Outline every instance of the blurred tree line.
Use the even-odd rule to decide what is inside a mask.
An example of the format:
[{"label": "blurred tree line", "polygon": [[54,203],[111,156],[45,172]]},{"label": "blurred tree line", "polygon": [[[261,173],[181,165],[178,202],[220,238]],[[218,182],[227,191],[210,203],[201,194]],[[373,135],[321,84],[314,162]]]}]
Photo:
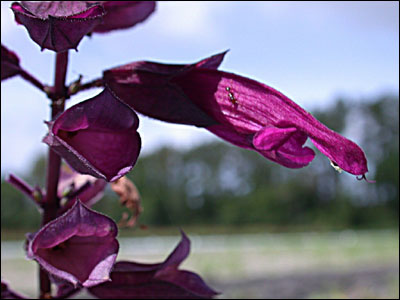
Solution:
[{"label": "blurred tree line", "polygon": [[[376,99],[357,102],[339,98],[335,104],[327,109],[313,112],[316,118],[332,129],[357,142],[366,153],[369,169],[368,178],[376,180],[375,184],[356,180],[355,176],[343,173],[339,174],[331,167],[328,159],[307,142],[317,153],[316,158],[308,167],[298,170],[288,169],[271,162],[254,152],[238,148],[224,142],[209,143],[187,151],[165,148],[150,155],[140,157],[135,167],[128,176],[137,186],[141,194],[144,210],[138,222],[149,226],[216,225],[236,225],[261,224],[274,226],[283,230],[309,229],[378,228],[398,226],[399,214],[399,101],[398,96],[382,96]],[[36,228],[39,224],[40,218],[33,204],[20,193],[2,180],[1,187],[1,220],[2,228]],[[118,221],[124,209],[120,207],[116,195],[108,188],[103,199],[93,207],[111,216]],[[38,184],[44,186],[45,158],[40,156],[29,175],[23,178],[32,185]]]}]

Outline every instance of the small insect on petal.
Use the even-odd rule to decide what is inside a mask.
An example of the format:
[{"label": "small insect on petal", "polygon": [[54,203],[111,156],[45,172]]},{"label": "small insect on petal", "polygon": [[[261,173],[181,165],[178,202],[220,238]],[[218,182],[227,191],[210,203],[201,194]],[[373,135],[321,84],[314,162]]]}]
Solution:
[{"label": "small insect on petal", "polygon": [[230,87],[226,87],[226,91],[228,92],[229,99],[232,104],[237,105],[238,103],[238,102],[234,95],[231,91],[231,88]]}]

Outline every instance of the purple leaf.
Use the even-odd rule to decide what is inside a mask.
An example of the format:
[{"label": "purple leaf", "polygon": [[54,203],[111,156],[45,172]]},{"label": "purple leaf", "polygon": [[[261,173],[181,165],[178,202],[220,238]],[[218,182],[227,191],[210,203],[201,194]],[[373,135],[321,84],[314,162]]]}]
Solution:
[{"label": "purple leaf", "polygon": [[98,4],[81,1],[41,1],[33,2],[23,1],[20,3],[14,2],[11,7],[14,13],[17,23],[24,25],[27,29],[31,38],[43,49],[49,49],[58,52],[63,52],[69,49],[76,49],[79,43],[84,36],[92,31],[96,26],[102,22],[102,18],[104,14],[104,10],[102,6]]},{"label": "purple leaf", "polygon": [[1,80],[9,78],[19,74],[21,70],[20,66],[19,65],[19,59],[17,55],[12,51],[11,51],[5,47],[6,46],[1,45]]},{"label": "purple leaf", "polygon": [[43,268],[53,276],[60,278],[76,286],[81,285],[85,287],[89,287],[109,280],[109,273],[114,264],[117,254],[119,246],[116,239],[117,231],[117,226],[110,218],[93,211],[84,206],[80,201],[77,201],[72,208],[63,215],[50,222],[40,229],[34,236],[30,238],[27,251],[28,258],[36,260]]},{"label": "purple leaf", "polygon": [[153,264],[143,264],[132,262],[122,261],[116,263],[111,274],[111,281],[89,288],[89,291],[98,298],[121,299],[197,299],[212,298],[218,294],[206,285],[204,281],[197,274],[187,271],[178,270],[178,267],[188,255],[190,251],[190,241],[182,231],[182,239],[175,249],[163,263]]},{"label": "purple leaf", "polygon": [[368,171],[366,158],[362,150],[354,143],[328,128],[318,121],[310,114],[284,95],[271,87],[248,78],[216,70],[219,64],[196,63],[184,68],[179,65],[165,65],[148,62],[136,62],[104,72],[104,79],[116,96],[133,108],[143,114],[163,121],[204,127],[216,135],[240,147],[254,150],[270,160],[289,168],[300,168],[309,164],[315,155],[313,150],[303,145],[309,137],[315,146],[335,164],[345,171],[355,175],[363,175]]},{"label": "purple leaf", "polygon": [[9,289],[8,285],[5,281],[1,280],[1,299],[28,299],[27,297],[15,292],[10,289]]},{"label": "purple leaf", "polygon": [[49,134],[42,140],[69,163],[76,171],[109,181],[114,181],[121,177],[131,170],[135,163],[139,154],[141,145],[141,140],[139,135],[136,131],[138,127],[138,118],[134,111],[123,103],[118,101],[106,88],[102,93],[90,99],[75,105],[70,108],[57,117],[54,122],[49,123]]},{"label": "purple leaf", "polygon": [[154,11],[156,5],[155,1],[99,1],[99,3],[104,7],[106,14],[103,18],[103,23],[99,24],[94,28],[93,32],[101,33],[105,33],[114,30],[123,29],[132,27],[148,18]]}]

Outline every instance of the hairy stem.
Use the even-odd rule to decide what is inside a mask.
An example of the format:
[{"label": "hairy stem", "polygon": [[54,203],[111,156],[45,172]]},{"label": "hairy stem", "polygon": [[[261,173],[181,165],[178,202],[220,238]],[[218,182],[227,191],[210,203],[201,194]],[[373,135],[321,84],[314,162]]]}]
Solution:
[{"label": "hairy stem", "polygon": [[[57,215],[57,211],[59,207],[59,199],[57,195],[57,191],[60,172],[61,162],[61,157],[49,148],[48,157],[47,173],[46,182],[46,195],[45,202],[43,207],[44,209],[42,221],[42,226],[54,219]],[[65,83],[68,61],[68,51],[60,53],[56,54],[55,78],[53,90],[54,92],[51,97],[52,102],[51,105],[51,121],[64,110],[64,106],[66,95],[66,90]],[[40,299],[49,299],[51,292],[51,283],[47,272],[40,268],[39,272],[40,286]]]}]

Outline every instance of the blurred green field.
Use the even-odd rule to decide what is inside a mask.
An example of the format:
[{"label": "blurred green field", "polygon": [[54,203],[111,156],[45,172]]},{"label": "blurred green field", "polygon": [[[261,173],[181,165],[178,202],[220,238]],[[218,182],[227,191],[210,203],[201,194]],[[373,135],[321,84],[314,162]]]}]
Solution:
[{"label": "blurred green field", "polygon": [[[354,231],[350,230],[331,232],[257,233],[201,235],[185,229],[192,242],[192,252],[181,268],[196,271],[212,286],[223,293],[219,298],[378,298],[399,298],[399,269],[399,234],[397,230]],[[22,248],[23,242],[18,240],[10,241],[2,240],[1,265],[1,277],[9,281],[11,287],[34,298],[37,279],[36,263],[25,260]],[[156,262],[165,258],[179,241],[179,236],[153,234],[151,230],[146,237],[123,237],[119,239],[121,247],[118,259],[127,259],[142,262]],[[3,232],[2,238],[10,235]],[[85,294],[78,296],[85,298]]]}]

